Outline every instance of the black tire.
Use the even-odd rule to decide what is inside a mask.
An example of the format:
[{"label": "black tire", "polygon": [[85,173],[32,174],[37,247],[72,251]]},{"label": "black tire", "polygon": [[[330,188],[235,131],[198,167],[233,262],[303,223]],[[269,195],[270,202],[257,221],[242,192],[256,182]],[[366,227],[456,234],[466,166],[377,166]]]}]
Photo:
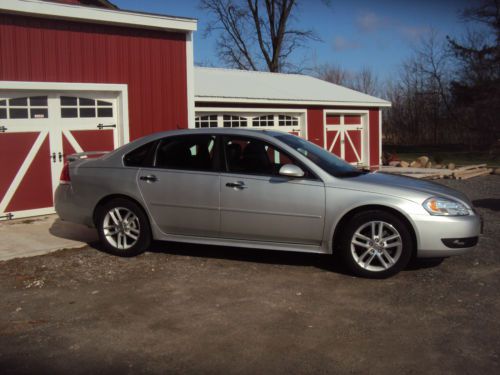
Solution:
[{"label": "black tire", "polygon": [[[341,230],[340,237],[335,250],[341,258],[346,267],[355,275],[360,277],[381,279],[395,275],[406,267],[412,257],[414,250],[414,245],[410,229],[406,223],[396,215],[385,211],[377,210],[361,211],[354,215]],[[371,222],[383,223],[382,228],[384,234],[380,240],[377,234],[375,237],[368,235],[373,232]],[[388,241],[381,240],[398,234],[399,238],[391,239]],[[356,232],[358,232],[356,244],[351,243]],[[364,234],[372,240],[368,241],[358,236]],[[391,255],[392,263],[385,254]],[[375,223],[376,233],[380,228]],[[367,261],[372,259],[373,264]],[[361,227],[366,229],[360,231]],[[367,229],[367,233],[362,231]],[[360,242],[363,244],[358,246]]]},{"label": "black tire", "polygon": [[[149,248],[152,239],[149,221],[144,211],[139,205],[132,201],[124,198],[116,198],[98,207],[96,214],[96,224],[100,241],[105,251],[111,254],[123,257],[131,257],[141,254]],[[116,219],[116,209],[120,215],[123,214],[127,215],[131,212],[130,220],[126,220],[122,226],[113,221],[113,215]],[[109,227],[116,224],[117,237],[119,240],[115,240],[114,228]],[[132,236],[137,237],[135,240]],[[120,249],[120,244],[123,245]]]}]

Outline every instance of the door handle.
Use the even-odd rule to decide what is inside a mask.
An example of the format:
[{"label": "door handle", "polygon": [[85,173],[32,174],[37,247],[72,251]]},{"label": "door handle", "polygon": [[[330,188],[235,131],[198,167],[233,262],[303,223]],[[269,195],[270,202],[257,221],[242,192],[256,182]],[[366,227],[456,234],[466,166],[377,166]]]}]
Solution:
[{"label": "door handle", "polygon": [[158,178],[154,175],[148,175],[144,176],[140,176],[140,180],[148,182],[154,182],[158,181]]},{"label": "door handle", "polygon": [[230,182],[226,183],[226,187],[233,188],[238,190],[245,189],[246,187],[244,183],[245,182],[239,181],[237,182]]}]

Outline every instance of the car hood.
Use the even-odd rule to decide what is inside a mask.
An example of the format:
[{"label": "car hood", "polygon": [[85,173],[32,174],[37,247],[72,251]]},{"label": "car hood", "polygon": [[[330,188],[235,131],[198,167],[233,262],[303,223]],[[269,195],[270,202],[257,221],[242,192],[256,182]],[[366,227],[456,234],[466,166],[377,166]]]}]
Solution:
[{"label": "car hood", "polygon": [[431,196],[439,196],[453,199],[461,201],[472,207],[471,202],[465,194],[443,185],[430,181],[418,179],[410,177],[394,175],[385,173],[376,172],[363,174],[353,177],[337,178],[336,187],[345,187],[360,190],[396,196],[421,203],[424,200]]}]

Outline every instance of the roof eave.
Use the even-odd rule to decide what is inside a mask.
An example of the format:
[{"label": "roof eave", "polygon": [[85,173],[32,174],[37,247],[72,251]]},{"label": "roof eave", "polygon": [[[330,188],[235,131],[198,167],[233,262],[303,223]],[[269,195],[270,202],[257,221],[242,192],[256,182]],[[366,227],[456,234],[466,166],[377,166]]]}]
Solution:
[{"label": "roof eave", "polygon": [[348,101],[333,101],[311,100],[299,100],[277,99],[253,98],[222,97],[195,95],[195,101],[200,102],[234,103],[266,104],[295,105],[333,106],[339,106],[372,107],[376,108],[381,107],[390,107],[392,106],[391,102],[386,101],[376,102]]},{"label": "roof eave", "polygon": [[2,0],[0,3],[0,13],[8,13],[47,18],[68,20],[93,23],[118,25],[123,26],[181,32],[189,32],[196,31],[197,27],[197,21],[193,19],[139,13],[95,7],[89,7],[77,5],[31,0]]}]

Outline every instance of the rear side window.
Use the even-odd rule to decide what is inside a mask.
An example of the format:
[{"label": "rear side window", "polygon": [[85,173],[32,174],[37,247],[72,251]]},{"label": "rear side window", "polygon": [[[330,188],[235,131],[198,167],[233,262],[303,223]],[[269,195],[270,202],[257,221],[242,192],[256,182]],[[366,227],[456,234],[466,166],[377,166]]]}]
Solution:
[{"label": "rear side window", "polygon": [[124,160],[124,165],[131,167],[144,167],[151,166],[155,147],[158,141],[154,141],[141,146],[132,151],[125,155]]},{"label": "rear side window", "polygon": [[159,168],[188,170],[211,171],[215,170],[215,136],[209,135],[191,135],[187,136],[169,137],[162,140],[157,148],[156,155],[155,166]]}]

